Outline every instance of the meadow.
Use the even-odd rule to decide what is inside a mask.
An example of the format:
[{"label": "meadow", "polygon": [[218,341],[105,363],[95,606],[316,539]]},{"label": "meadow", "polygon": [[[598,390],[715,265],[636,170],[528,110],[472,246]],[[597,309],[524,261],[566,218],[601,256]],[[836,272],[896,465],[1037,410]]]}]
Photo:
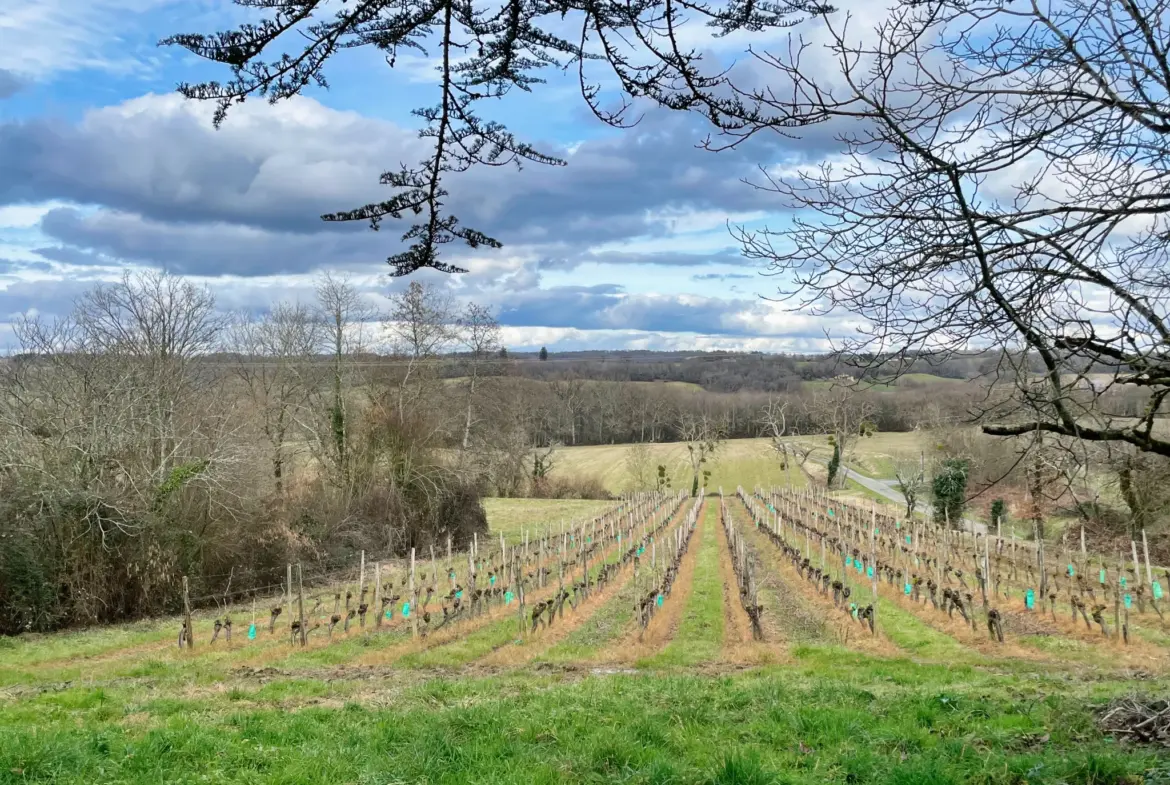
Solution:
[{"label": "meadow", "polygon": [[[726,440],[705,468],[711,472],[707,487],[732,489],[739,483],[749,487],[788,483],[788,474],[782,469],[780,461],[767,438]],[[562,447],[556,453],[553,474],[558,475],[597,478],[609,492],[617,494],[628,490],[628,468],[627,459],[630,454],[630,444]],[[647,445],[653,466],[664,465],[673,488],[691,488],[692,470],[685,444],[676,443],[652,443]],[[795,467],[791,473],[792,481],[796,486],[803,486],[805,479]]]},{"label": "meadow", "polygon": [[[493,531],[503,531],[515,556],[520,533],[575,520],[577,542],[560,554],[571,580],[610,575],[549,625],[519,627],[513,602],[445,627],[430,623],[417,638],[402,617],[312,636],[304,648],[289,637],[287,617],[247,639],[247,606],[239,607],[236,638],[210,643],[216,608],[195,611],[195,649],[176,646],[179,618],[0,640],[0,783],[466,783],[960,783],[1170,783],[1170,760],[1156,747],[1130,744],[1098,723],[1103,708],[1121,695],[1167,693],[1170,643],[1147,611],[1140,639],[1129,645],[1065,630],[1013,631],[1002,646],[957,625],[952,619],[883,591],[875,636],[811,587],[763,531],[750,527],[750,510],[727,486],[724,511],[745,531],[764,606],[764,639],[751,640],[734,588],[718,498],[659,500],[641,527],[611,503],[500,499],[487,506]],[[674,586],[645,629],[635,620],[634,601],[666,566],[668,545],[689,525],[694,533],[676,559]],[[726,454],[746,463],[764,447],[764,442],[731,446]],[[551,590],[531,582],[533,606]],[[638,568],[627,556],[644,545]],[[869,585],[847,575],[859,594]],[[394,585],[403,567],[389,564]],[[721,476],[734,481],[731,460]]]}]

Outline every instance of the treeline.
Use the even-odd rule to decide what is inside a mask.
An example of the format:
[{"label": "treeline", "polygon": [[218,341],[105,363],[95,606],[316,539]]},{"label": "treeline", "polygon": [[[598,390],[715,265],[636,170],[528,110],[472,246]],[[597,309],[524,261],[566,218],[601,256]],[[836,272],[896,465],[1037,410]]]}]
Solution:
[{"label": "treeline", "polygon": [[[208,290],[164,273],[129,274],[119,284],[98,286],[79,297],[71,314],[54,321],[28,315],[14,325],[22,352],[0,365],[0,633],[51,629],[70,624],[104,622],[178,610],[183,576],[189,576],[193,597],[279,584],[289,560],[320,569],[350,559],[357,550],[403,554],[411,547],[462,545],[487,529],[477,484],[447,461],[433,375],[426,368],[408,368],[391,386],[370,385],[360,365],[374,314],[352,286],[327,276],[320,280],[315,303],[278,305],[264,315],[221,314]],[[415,305],[406,295],[395,304],[403,313]],[[208,362],[208,357],[234,354],[237,362]]]},{"label": "treeline", "polygon": [[[547,359],[541,361],[539,353],[506,353],[501,360],[507,362],[511,374],[525,378],[548,381],[571,375],[595,381],[678,382],[696,385],[710,392],[789,392],[797,390],[802,382],[824,381],[844,377],[876,383],[887,381],[908,370],[946,379],[961,380],[992,377],[1003,360],[1002,352],[991,351],[949,354],[946,358],[922,357],[887,361],[872,357],[848,357],[838,354],[766,354],[758,352],[722,352],[578,351],[547,353]],[[905,386],[918,386],[911,376],[911,381],[900,381]],[[1035,372],[1043,372],[1042,363],[1035,362]],[[453,365],[448,372],[458,373]],[[1101,373],[1111,370],[1102,366]]]}]

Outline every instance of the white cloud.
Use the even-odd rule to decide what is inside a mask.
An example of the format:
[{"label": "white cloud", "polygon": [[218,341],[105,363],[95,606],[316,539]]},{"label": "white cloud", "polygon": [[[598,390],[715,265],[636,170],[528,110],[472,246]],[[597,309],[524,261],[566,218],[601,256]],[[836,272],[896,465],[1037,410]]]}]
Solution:
[{"label": "white cloud", "polygon": [[729,336],[688,332],[660,332],[636,330],[588,330],[573,328],[528,327],[504,327],[501,331],[504,345],[515,350],[536,350],[543,346],[553,350],[567,351],[587,349],[686,351],[750,351],[773,352],[812,352],[825,351],[830,348],[827,341],[798,337],[767,337]]},{"label": "white cloud", "polygon": [[65,206],[65,202],[51,201],[32,204],[17,204],[4,206],[0,205],[0,229],[18,229],[31,228],[37,226],[45,215],[51,210]]},{"label": "white cloud", "polygon": [[11,2],[0,16],[0,67],[25,77],[42,79],[60,72],[90,68],[123,73],[133,72],[143,67],[141,53],[126,45],[126,38],[113,32],[126,30],[141,15],[175,3],[171,0],[39,0],[35,2]]}]

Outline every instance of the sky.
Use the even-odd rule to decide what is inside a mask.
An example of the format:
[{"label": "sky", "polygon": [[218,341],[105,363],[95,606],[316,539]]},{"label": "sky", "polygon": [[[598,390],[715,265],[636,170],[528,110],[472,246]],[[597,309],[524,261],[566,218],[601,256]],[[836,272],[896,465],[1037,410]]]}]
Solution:
[{"label": "sky", "polygon": [[[365,224],[325,224],[318,216],[388,197],[377,176],[426,154],[412,109],[436,103],[433,52],[400,57],[392,70],[377,52],[347,51],[326,69],[329,85],[272,106],[259,99],[234,108],[217,131],[211,121],[213,106],[179,97],[176,84],[228,78],[228,70],[157,42],[171,33],[226,30],[245,17],[227,0],[40,0],[0,12],[0,348],[16,349],[11,324],[20,314],[65,315],[78,294],[129,269],[156,268],[188,276],[212,289],[220,308],[262,311],[278,301],[311,301],[315,277],[326,270],[347,275],[377,308],[408,281],[390,278],[385,258],[399,249],[404,226],[390,220],[376,233]],[[699,117],[650,109],[634,129],[612,130],[588,113],[574,80],[554,72],[530,95],[516,95],[485,111],[541,150],[565,158],[567,166],[473,170],[451,184],[451,212],[503,242],[503,249],[451,248],[446,257],[469,271],[452,277],[426,271],[415,275],[448,289],[458,302],[476,302],[494,309],[508,348],[817,351],[827,347],[826,336],[853,329],[848,319],[795,314],[773,299],[777,286],[760,262],[743,259],[728,226],[781,228],[790,218],[778,197],[744,181],[759,181],[759,167],[817,164],[833,153],[832,135],[815,129],[796,138],[779,135],[716,154],[697,147],[710,130]],[[713,63],[745,63],[747,37],[701,38]],[[752,45],[785,45],[775,37]]]}]

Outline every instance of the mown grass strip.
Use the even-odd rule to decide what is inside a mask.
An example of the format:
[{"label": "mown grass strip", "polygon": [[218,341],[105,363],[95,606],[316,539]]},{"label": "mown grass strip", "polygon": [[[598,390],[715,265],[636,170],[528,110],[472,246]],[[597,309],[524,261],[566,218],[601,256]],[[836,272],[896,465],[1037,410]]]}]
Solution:
[{"label": "mown grass strip", "polygon": [[1156,751],[1119,747],[1093,727],[1091,707],[1105,696],[1058,680],[1007,678],[983,672],[955,675],[945,668],[871,659],[826,648],[808,652],[808,667],[767,668],[722,678],[670,673],[636,677],[617,676],[562,682],[530,672],[491,678],[441,678],[395,688],[393,702],[379,701],[377,682],[341,693],[321,692],[299,681],[266,697],[295,699],[302,690],[330,700],[330,705],[287,707],[249,704],[250,695],[156,699],[132,693],[81,691],[55,699],[0,706],[0,783],[294,782],[309,785],[339,783],[427,782],[558,783],[563,782],[804,783],[1086,783],[1157,782],[1168,770]]},{"label": "mown grass strip", "polygon": [[724,630],[722,581],[720,572],[718,538],[723,535],[719,530],[717,502],[711,501],[705,506],[700,526],[690,547],[698,547],[691,591],[684,614],[674,637],[662,652],[639,663],[639,665],[666,666],[685,666],[717,660],[722,646]]}]

